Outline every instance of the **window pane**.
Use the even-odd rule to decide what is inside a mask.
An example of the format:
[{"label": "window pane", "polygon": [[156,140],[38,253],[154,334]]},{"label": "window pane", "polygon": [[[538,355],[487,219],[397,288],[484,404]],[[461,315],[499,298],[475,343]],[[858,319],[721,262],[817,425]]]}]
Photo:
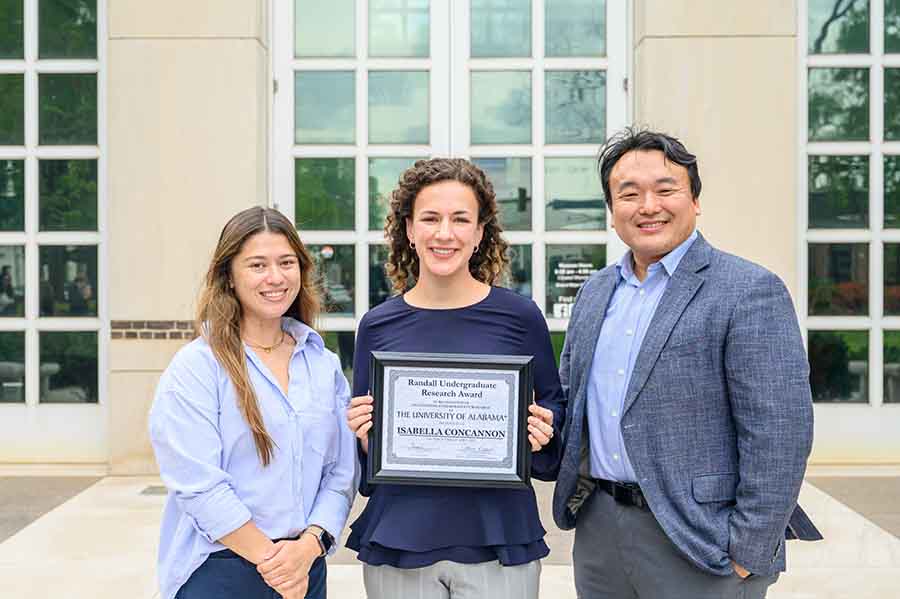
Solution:
[{"label": "window pane", "polygon": [[24,227],[24,201],[25,197],[24,180],[24,160],[0,160],[0,231],[22,231]]},{"label": "window pane", "polygon": [[351,71],[322,72],[316,71],[296,71],[295,76],[295,141],[299,144],[322,144],[326,143],[351,144],[355,142],[355,73]]},{"label": "window pane", "polygon": [[24,317],[25,290],[25,250],[23,246],[0,246],[0,317]]},{"label": "window pane", "polygon": [[429,0],[369,0],[369,55],[373,57],[428,57],[430,30]]},{"label": "window pane", "polygon": [[833,243],[810,243],[809,248],[809,288],[808,306],[810,315],[837,315],[860,316],[868,315],[868,260],[869,250],[867,244]]},{"label": "window pane", "polygon": [[472,58],[499,57],[531,57],[531,2],[527,0],[471,0],[471,54]]},{"label": "window pane", "polygon": [[0,74],[0,145],[24,145],[24,75],[18,74]]},{"label": "window pane", "polygon": [[41,332],[39,337],[40,355],[40,403],[98,403],[98,369],[97,352],[98,336],[96,332]]},{"label": "window pane", "polygon": [[606,212],[602,190],[594,158],[545,158],[545,226],[546,230],[605,230]]},{"label": "window pane", "polygon": [[551,144],[594,143],[602,143],[605,136],[605,79],[606,75],[604,71],[546,71],[545,101],[546,143]]},{"label": "window pane", "polygon": [[884,19],[885,23],[884,40],[884,48],[886,53],[900,53],[900,0],[885,0],[884,9]]},{"label": "window pane", "polygon": [[355,57],[355,15],[354,0],[295,0],[294,20],[295,24],[295,57]]},{"label": "window pane", "polygon": [[25,403],[25,332],[0,332],[0,403]]},{"label": "window pane", "polygon": [[97,231],[97,160],[92,160],[39,160],[40,179],[39,218],[41,231]]},{"label": "window pane", "polygon": [[369,143],[425,144],[429,144],[429,73],[425,71],[369,71]]},{"label": "window pane", "polygon": [[884,315],[900,315],[900,244],[892,243],[886,243],[884,246],[884,292],[883,305]]},{"label": "window pane", "polygon": [[499,219],[504,230],[530,230],[532,226],[531,210],[532,204],[532,171],[530,158],[476,158],[471,161],[483,170],[493,185],[499,210]]},{"label": "window pane", "polygon": [[900,331],[884,331],[884,390],[883,401],[886,403],[900,403]]},{"label": "window pane", "polygon": [[884,224],[885,228],[896,228],[900,227],[900,156],[884,156]]},{"label": "window pane", "polygon": [[604,245],[547,245],[546,250],[547,279],[546,304],[546,315],[555,318],[569,318],[576,294],[581,285],[595,272],[602,268],[606,261],[606,249]]},{"label": "window pane", "polygon": [[24,55],[24,0],[0,0],[0,59],[22,59]]},{"label": "window pane", "polygon": [[471,144],[530,144],[532,139],[531,124],[532,117],[531,88],[531,73],[527,71],[476,71],[471,73]]},{"label": "window pane", "polygon": [[561,354],[564,347],[566,332],[551,332],[550,335],[557,367],[559,369]]},{"label": "window pane", "polygon": [[352,331],[331,331],[323,333],[323,339],[327,348],[337,354],[340,360],[342,370],[350,385],[352,385],[352,372],[355,344],[355,333]]},{"label": "window pane", "polygon": [[50,145],[95,145],[97,141],[97,74],[39,74],[39,143]]},{"label": "window pane", "polygon": [[510,261],[510,267],[509,288],[528,298],[532,298],[532,246],[527,244],[521,244],[517,245],[511,245],[508,253]]},{"label": "window pane", "polygon": [[323,298],[326,310],[329,315],[342,316],[354,316],[354,245],[307,245],[308,249],[315,259],[322,284]]},{"label": "window pane", "polygon": [[97,11],[96,0],[40,0],[38,4],[39,8],[39,57],[43,59],[50,58],[97,58]]},{"label": "window pane", "polygon": [[545,55],[549,57],[592,56],[606,56],[606,0],[545,0]]},{"label": "window pane", "polygon": [[369,248],[369,308],[374,307],[387,299],[393,294],[391,281],[387,275],[385,268],[388,260],[389,250],[387,245],[377,244],[371,244]]},{"label": "window pane", "polygon": [[809,342],[810,382],[814,402],[846,402],[867,403],[868,397],[868,331],[809,331]]},{"label": "window pane", "polygon": [[869,79],[868,68],[810,68],[808,83],[809,90],[808,111],[809,141],[854,140],[869,140]]},{"label": "window pane", "polygon": [[869,0],[808,0],[808,53],[813,54],[846,53],[869,53]]},{"label": "window pane", "polygon": [[355,210],[355,158],[302,158],[295,160],[295,220],[298,230],[353,230]]},{"label": "window pane", "polygon": [[808,167],[809,228],[868,228],[868,202],[869,172],[868,156],[810,156]]},{"label": "window pane", "polygon": [[396,188],[401,174],[415,163],[418,158],[370,158],[368,179],[369,189],[369,230],[384,230],[392,191]]},{"label": "window pane", "polygon": [[40,284],[39,295],[41,316],[97,316],[97,246],[40,246],[39,251],[40,275]]},{"label": "window pane", "polygon": [[900,68],[886,68],[884,71],[884,88],[885,92],[884,103],[884,139],[890,141],[895,141],[900,140]]}]

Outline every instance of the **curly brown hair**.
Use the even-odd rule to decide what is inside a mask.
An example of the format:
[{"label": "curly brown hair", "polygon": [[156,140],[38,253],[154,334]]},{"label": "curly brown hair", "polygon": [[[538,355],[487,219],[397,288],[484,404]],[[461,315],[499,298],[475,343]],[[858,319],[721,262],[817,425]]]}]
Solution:
[{"label": "curly brown hair", "polygon": [[498,208],[493,186],[481,169],[465,159],[451,158],[435,158],[427,160],[419,160],[402,174],[398,182],[398,187],[391,193],[390,208],[385,227],[385,236],[389,244],[389,256],[385,267],[395,292],[402,293],[409,289],[412,282],[419,276],[419,260],[407,237],[406,224],[412,217],[416,197],[427,186],[444,181],[457,181],[472,189],[478,202],[478,223],[483,226],[483,234],[478,251],[469,259],[469,271],[476,280],[491,285],[498,283],[505,277],[509,263],[507,252],[509,245],[502,236],[502,229],[498,217]]}]

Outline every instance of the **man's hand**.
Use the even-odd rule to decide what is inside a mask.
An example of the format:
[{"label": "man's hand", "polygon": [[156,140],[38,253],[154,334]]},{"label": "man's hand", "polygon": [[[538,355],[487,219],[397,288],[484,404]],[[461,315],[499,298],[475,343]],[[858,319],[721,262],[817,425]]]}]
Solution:
[{"label": "man's hand", "polygon": [[265,582],[288,599],[286,592],[302,587],[303,592],[298,596],[302,599],[305,595],[308,584],[308,575],[311,565],[321,552],[318,542],[312,535],[302,534],[299,539],[292,541],[280,541],[274,544],[272,549],[266,557],[257,567],[258,572],[263,576]]},{"label": "man's hand", "polygon": [[746,579],[750,574],[750,572],[732,560],[732,564],[735,572],[741,579]]}]

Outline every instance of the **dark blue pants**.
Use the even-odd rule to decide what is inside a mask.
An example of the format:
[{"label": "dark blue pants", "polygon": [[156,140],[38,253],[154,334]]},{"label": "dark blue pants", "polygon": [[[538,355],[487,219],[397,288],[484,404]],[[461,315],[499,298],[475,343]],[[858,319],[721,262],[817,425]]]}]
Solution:
[{"label": "dark blue pants", "polygon": [[[281,595],[267,585],[253,563],[241,557],[230,550],[223,550],[211,554],[207,559],[190,577],[176,594],[176,599],[281,599]],[[324,558],[318,558],[310,568],[308,589],[306,599],[326,599],[326,564]]]}]

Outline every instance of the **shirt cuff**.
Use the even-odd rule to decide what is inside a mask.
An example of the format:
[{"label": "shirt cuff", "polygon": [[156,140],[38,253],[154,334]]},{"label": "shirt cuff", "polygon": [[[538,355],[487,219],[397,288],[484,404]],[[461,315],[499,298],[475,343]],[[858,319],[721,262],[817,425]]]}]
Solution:
[{"label": "shirt cuff", "polygon": [[178,501],[185,513],[190,517],[199,533],[211,543],[215,543],[224,536],[236,530],[253,518],[249,509],[239,500],[231,487],[226,483],[222,483],[202,494],[189,498],[180,497]]}]

